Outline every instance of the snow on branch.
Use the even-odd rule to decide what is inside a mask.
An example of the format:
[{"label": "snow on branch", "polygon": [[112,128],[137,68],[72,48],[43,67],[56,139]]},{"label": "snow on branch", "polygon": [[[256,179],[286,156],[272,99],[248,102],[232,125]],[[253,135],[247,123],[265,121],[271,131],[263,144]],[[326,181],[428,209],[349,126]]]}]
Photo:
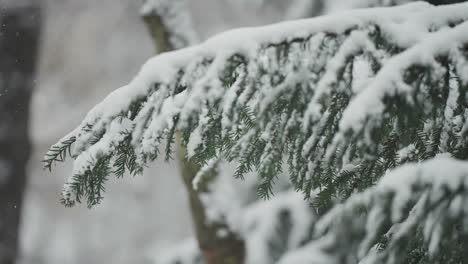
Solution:
[{"label": "snow on branch", "polygon": [[[444,157],[439,157],[419,164],[408,164],[394,170],[383,177],[375,187],[370,188],[364,192],[352,196],[344,203],[336,206],[315,224],[314,237],[311,242],[300,249],[289,253],[279,263],[283,264],[316,263],[324,264],[341,263],[404,263],[404,256],[411,256],[423,263],[461,263],[466,260],[452,259],[461,256],[453,253],[457,250],[466,250],[466,236],[468,229],[468,163]],[[413,255],[416,248],[409,242],[421,240],[428,254],[422,254],[419,258]]]},{"label": "snow on branch", "polygon": [[[324,206],[335,197],[347,198],[352,192],[370,187],[389,169],[405,162],[425,159],[447,152],[458,158],[466,158],[468,152],[465,98],[468,88],[468,3],[436,7],[420,2],[396,7],[364,9],[327,16],[281,23],[262,27],[237,29],[220,34],[199,45],[173,52],[164,53],[149,60],[129,84],[115,91],[89,112],[80,126],[64,140],[75,138],[72,153],[76,159],[73,173],[64,190],[64,204],[70,205],[85,198],[90,206],[100,201],[102,185],[107,176],[102,173],[129,171],[138,174],[145,165],[159,156],[161,142],[172,143],[175,132],[180,130],[190,158],[202,165],[220,158],[240,161],[234,176],[241,177],[252,170],[259,174],[259,195],[269,197],[276,177],[282,170],[282,162],[285,155],[292,183],[309,197],[312,190],[319,187],[323,190],[318,196],[317,205]],[[52,164],[57,158],[46,158],[46,165]],[[62,149],[63,141],[50,150]],[[170,157],[170,146],[165,154]]]}]

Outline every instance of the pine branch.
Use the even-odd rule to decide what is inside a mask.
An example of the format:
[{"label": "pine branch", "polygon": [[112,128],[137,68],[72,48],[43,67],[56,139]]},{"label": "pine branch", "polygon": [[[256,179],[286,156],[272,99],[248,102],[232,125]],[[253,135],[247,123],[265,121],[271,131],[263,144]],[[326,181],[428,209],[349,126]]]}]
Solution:
[{"label": "pine branch", "polygon": [[[419,164],[410,164],[395,170],[384,176],[376,186],[353,196],[342,204],[335,206],[315,224],[314,239],[302,249],[293,252],[283,258],[279,263],[289,263],[287,259],[301,256],[304,250],[315,253],[315,257],[330,260],[325,263],[356,263],[360,261],[367,263],[410,263],[416,259],[421,259],[429,263],[437,263],[444,259],[450,263],[455,263],[465,253],[457,254],[452,253],[466,246],[467,213],[462,204],[467,203],[468,193],[467,185],[468,168],[465,162],[442,158],[438,158]],[[357,214],[356,210],[362,207],[366,209],[367,214]],[[308,255],[304,254],[301,260],[306,260]],[[325,246],[315,241],[325,241]],[[447,178],[447,168],[451,169]]]},{"label": "pine branch", "polygon": [[[108,127],[113,125],[116,131],[126,131],[131,136],[127,145],[135,150],[131,160],[141,168],[158,157],[160,143],[166,138],[166,158],[171,156],[174,130],[180,131],[189,157],[201,166],[216,156],[240,162],[234,176],[242,178],[246,172],[257,171],[260,183],[259,194],[265,197],[270,196],[274,180],[282,168],[281,163],[285,154],[292,183],[308,197],[316,189],[327,190],[330,194],[323,196],[343,199],[355,192],[372,186],[390,169],[407,161],[428,159],[443,152],[458,157],[466,157],[468,127],[463,123],[466,119],[464,99],[468,91],[468,77],[463,73],[467,62],[468,4],[439,7],[419,3],[399,7],[381,8],[350,12],[346,18],[331,16],[276,25],[254,29],[243,29],[226,33],[197,46],[157,56],[148,62],[133,82],[112,94],[86,116],[85,123],[90,125],[76,133],[76,154],[79,159],[86,160],[89,149],[119,160],[111,170],[121,175],[124,158],[115,151],[125,138],[119,133],[115,133]],[[349,183],[342,182],[347,178],[339,173],[350,164],[359,167]],[[409,26],[418,29],[418,37],[395,38]],[[76,167],[80,174],[92,173],[94,165],[81,161]],[[400,158],[400,151],[414,146],[413,155]],[[127,113],[125,122],[119,123],[122,113]],[[436,23],[426,17],[437,17]],[[332,202],[323,200],[323,205]]]},{"label": "pine branch", "polygon": [[56,162],[64,162],[67,157],[67,155],[71,157],[71,147],[76,140],[76,136],[73,136],[60,142],[52,146],[49,150],[45,155],[44,160],[42,161],[44,164],[44,169],[49,169],[47,170],[52,171],[52,165]]}]

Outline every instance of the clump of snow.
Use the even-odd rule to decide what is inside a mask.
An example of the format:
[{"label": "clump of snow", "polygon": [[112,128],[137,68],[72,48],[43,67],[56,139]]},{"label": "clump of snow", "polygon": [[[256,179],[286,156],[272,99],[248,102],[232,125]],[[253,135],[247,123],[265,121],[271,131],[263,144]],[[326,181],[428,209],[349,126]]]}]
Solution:
[{"label": "clump of snow", "polygon": [[[246,181],[241,181],[232,177],[230,174],[225,172],[226,164],[220,163],[219,165],[219,174],[214,180],[210,181],[207,192],[200,194],[200,198],[204,206],[207,220],[212,223],[225,223],[231,231],[239,233],[242,228],[241,227],[242,210],[255,196],[255,185],[256,185],[254,177],[246,178]],[[241,193],[244,195],[239,195]]]},{"label": "clump of snow", "polygon": [[[456,160],[443,156],[432,160],[424,162],[420,164],[409,164],[401,166],[393,170],[393,172],[381,179],[376,188],[376,192],[393,192],[398,195],[406,196],[406,193],[411,193],[412,187],[416,184],[423,186],[426,185],[430,185],[435,190],[446,188],[450,191],[455,191],[461,186],[468,186],[468,162]],[[394,198],[398,200],[398,196]]]},{"label": "clump of snow", "polygon": [[302,194],[292,191],[287,191],[278,195],[267,201],[260,201],[249,206],[244,210],[242,222],[243,222],[243,228],[242,232],[247,244],[248,253],[246,263],[272,263],[271,257],[271,253],[268,248],[269,244],[268,241],[275,240],[271,236],[276,234],[279,222],[279,214],[286,211],[291,219],[291,229],[287,243],[287,250],[295,249],[300,246],[307,236],[307,232],[315,221],[315,216],[306,201],[304,201]]},{"label": "clump of snow", "polygon": [[84,174],[90,164],[87,164],[91,161],[95,161],[99,158],[108,153],[112,153],[121,141],[123,141],[128,135],[133,126],[133,121],[127,118],[122,118],[120,119],[116,119],[111,122],[106,130],[106,132],[102,138],[95,144],[91,146],[85,151],[80,154],[76,159],[74,163],[73,171],[73,175],[80,175]]},{"label": "clump of snow", "polygon": [[208,161],[207,164],[202,167],[197,173],[193,179],[192,183],[193,187],[194,190],[198,190],[200,182],[201,182],[203,177],[212,170],[215,169],[219,161],[220,160],[216,158]]}]

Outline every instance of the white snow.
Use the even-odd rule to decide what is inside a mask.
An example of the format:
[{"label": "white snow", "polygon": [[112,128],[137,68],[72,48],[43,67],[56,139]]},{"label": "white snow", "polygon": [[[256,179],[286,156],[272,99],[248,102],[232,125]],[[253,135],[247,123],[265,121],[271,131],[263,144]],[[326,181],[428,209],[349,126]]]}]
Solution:
[{"label": "white snow", "polygon": [[300,246],[301,242],[307,235],[307,231],[314,221],[315,217],[309,207],[308,203],[303,199],[303,195],[297,192],[291,190],[280,194],[267,201],[260,201],[249,206],[245,210],[243,214],[243,229],[242,233],[246,240],[248,251],[246,263],[252,264],[261,263],[271,263],[271,257],[268,248],[268,241],[272,239],[270,237],[276,233],[275,229],[278,224],[278,214],[283,210],[287,210],[291,218],[291,231],[290,236],[287,242],[289,249],[294,249]]},{"label": "white snow", "polygon": [[214,158],[207,161],[207,162],[197,173],[193,179],[192,184],[194,190],[198,190],[200,182],[201,182],[203,178],[209,171],[214,169],[219,162],[219,160],[218,158]]},{"label": "white snow", "polygon": [[412,93],[416,89],[404,83],[402,76],[402,72],[412,65],[430,65],[434,63],[436,56],[450,53],[450,51],[457,48],[458,43],[464,43],[468,42],[468,22],[465,22],[460,25],[452,29],[441,30],[434,33],[428,33],[426,37],[422,39],[420,43],[405,51],[391,58],[377,74],[374,80],[359,94],[354,98],[344,112],[343,117],[340,123],[340,131],[346,131],[350,129],[357,131],[361,129],[364,124],[365,119],[371,117],[375,119],[380,118],[384,109],[383,98],[388,95],[390,96],[398,94],[403,95]]}]

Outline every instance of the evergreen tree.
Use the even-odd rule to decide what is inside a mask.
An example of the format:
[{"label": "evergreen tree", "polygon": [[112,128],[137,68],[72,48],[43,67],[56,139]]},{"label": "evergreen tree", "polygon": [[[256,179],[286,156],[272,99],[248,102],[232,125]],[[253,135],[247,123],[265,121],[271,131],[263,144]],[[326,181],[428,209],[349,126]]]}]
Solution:
[{"label": "evergreen tree", "polygon": [[[105,183],[110,174],[140,173],[146,164],[162,155],[170,158],[176,130],[181,132],[188,159],[203,166],[192,184],[197,185],[220,159],[238,163],[234,177],[243,178],[245,174],[254,171],[257,177],[259,195],[267,199],[272,195],[274,184],[285,166],[295,189],[302,192],[317,214],[297,249],[293,247],[270,260],[279,263],[462,263],[467,260],[468,232],[468,191],[468,143],[467,101],[468,81],[468,3],[440,6],[419,2],[396,7],[367,9],[255,28],[238,29],[221,34],[201,44],[178,51],[161,54],[148,61],[131,83],[115,91],[88,113],[82,124],[52,147],[45,157],[45,167],[51,169],[55,161],[63,160],[69,153],[75,160],[73,172],[63,191],[63,203],[68,206],[85,200],[90,207],[101,201]],[[288,213],[282,213],[280,223],[288,223]],[[291,225],[285,225],[273,233],[280,235]],[[162,142],[166,144],[164,153],[159,153]]]}]

